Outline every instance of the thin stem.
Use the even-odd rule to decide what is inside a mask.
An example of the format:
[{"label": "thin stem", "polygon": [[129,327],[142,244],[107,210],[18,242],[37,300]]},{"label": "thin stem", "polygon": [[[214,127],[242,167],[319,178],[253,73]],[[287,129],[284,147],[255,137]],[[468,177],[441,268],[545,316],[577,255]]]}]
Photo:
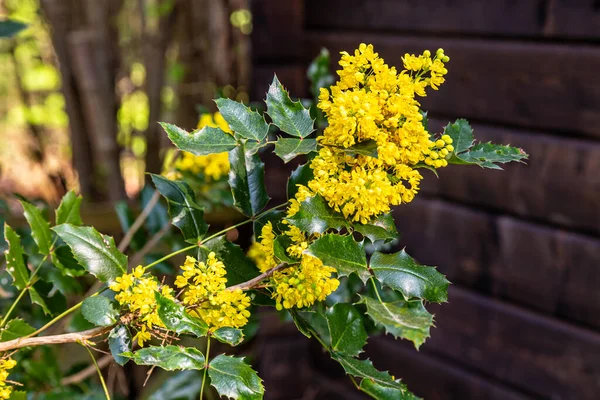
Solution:
[{"label": "thin stem", "polygon": [[371,276],[370,280],[373,286],[373,288],[378,299],[379,299],[380,303],[384,303],[383,302],[382,298],[381,298],[378,290],[376,285],[374,276]]},{"label": "thin stem", "polygon": [[29,286],[25,286],[27,287],[23,288],[5,315],[3,319],[0,323],[0,328],[4,327],[9,317],[12,313],[19,302],[22,298],[27,292],[29,288]]},{"label": "thin stem", "polygon": [[195,244],[178,250],[169,254],[154,262],[145,266],[144,269],[148,269],[178,254],[188,251],[197,247],[199,245]]},{"label": "thin stem", "polygon": [[84,343],[88,340],[98,336],[100,336],[110,331],[114,326],[108,326],[106,327],[97,327],[89,330],[78,332],[57,335],[38,337],[23,337],[4,342],[0,342],[0,352],[4,352],[21,348],[26,347],[67,343],[75,343],[79,342]]},{"label": "thin stem", "polygon": [[156,190],[153,195],[142,211],[138,216],[129,229],[119,244],[118,250],[122,252],[128,247],[134,235],[139,229],[150,214],[153,209],[158,202],[160,197],[160,193]]},{"label": "thin stem", "polygon": [[290,267],[291,265],[285,263],[281,263],[275,267],[248,281],[232,286],[228,287],[227,290],[231,291],[239,289],[243,290],[247,290],[251,289],[257,285],[262,281],[272,276],[274,272]]},{"label": "thin stem", "polygon": [[93,361],[94,364],[103,388],[107,400],[110,400],[110,395],[100,368],[94,356],[89,347],[82,344],[85,347]]},{"label": "thin stem", "polygon": [[201,387],[200,396],[200,400],[202,400],[203,399],[204,389],[206,381],[208,368],[209,366],[210,346],[210,338],[211,337],[207,336],[207,342],[205,356],[205,365]]},{"label": "thin stem", "polygon": [[354,377],[350,375],[349,376],[349,377],[352,382],[356,388],[356,389],[360,391],[361,389],[359,385],[356,381]]},{"label": "thin stem", "polygon": [[253,221],[253,219],[248,219],[239,223],[226,228],[202,240],[202,242],[206,242],[219,236],[229,231]]}]

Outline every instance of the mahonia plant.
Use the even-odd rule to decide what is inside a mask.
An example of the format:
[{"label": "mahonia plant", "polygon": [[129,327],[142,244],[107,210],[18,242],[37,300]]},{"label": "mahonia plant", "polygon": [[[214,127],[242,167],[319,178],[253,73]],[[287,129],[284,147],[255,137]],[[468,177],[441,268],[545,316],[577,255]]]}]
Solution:
[{"label": "mahonia plant", "polygon": [[[358,390],[378,400],[415,398],[400,380],[377,368],[361,355],[369,334],[381,331],[412,342],[418,349],[428,337],[434,320],[423,304],[446,302],[449,282],[435,267],[420,265],[403,250],[391,254],[388,249],[398,236],[391,208],[411,202],[418,193],[424,170],[436,171],[453,163],[500,169],[499,164],[528,158],[521,149],[489,143],[474,143],[473,131],[465,120],[458,120],[437,134],[428,131],[427,117],[418,100],[430,89],[436,90],[444,83],[449,57],[441,50],[402,57],[403,70],[388,66],[370,45],[361,44],[353,54],[342,52],[337,83],[328,73],[328,54],[325,50],[309,69],[317,106],[311,110],[299,101],[293,101],[276,76],[267,92],[265,114],[226,98],[215,100],[219,113],[201,118],[200,128],[190,133],[167,122],[161,125],[180,152],[163,175],[151,175],[157,192],[165,198],[171,223],[182,232],[173,252],[145,264],[135,265],[142,258],[123,254],[127,244],[116,246],[113,239],[82,223],[78,210],[82,199],[70,191],[59,206],[53,227],[38,208],[26,202],[22,202],[38,254],[25,255],[18,233],[5,224],[7,270],[19,295],[1,320],[0,399],[10,398],[12,387],[7,374],[18,362],[20,348],[51,343],[78,342],[90,350],[94,342],[106,336],[114,361],[121,365],[128,362],[171,370],[197,370],[201,372],[200,399],[211,385],[219,396],[236,399],[263,399],[263,382],[243,357],[210,353],[214,340],[234,347],[244,340],[245,327],[261,307],[271,307],[292,320],[301,333],[320,342],[333,359],[342,366]],[[102,284],[97,292],[35,329],[22,319],[9,319],[20,299],[28,292],[33,302],[51,313],[35,284],[48,261],[60,276],[76,277],[88,272]],[[200,174],[203,185],[227,180],[233,205],[246,219],[212,234],[201,206],[189,181]],[[289,178],[286,203],[265,209],[270,199],[265,187],[265,168],[260,156],[273,144],[275,154],[286,162],[305,154],[309,161],[295,169]],[[86,331],[52,336],[38,336],[58,321],[79,309],[85,319],[96,326]],[[255,234],[247,253],[227,239],[227,231],[251,223]],[[160,278],[158,267],[179,253],[186,256],[174,279]],[[149,218],[152,200],[140,215]],[[38,268],[28,268],[34,258],[40,262]],[[100,372],[99,376],[107,398],[109,394]],[[153,238],[144,247],[157,245]],[[128,241],[136,233],[130,228]]]}]

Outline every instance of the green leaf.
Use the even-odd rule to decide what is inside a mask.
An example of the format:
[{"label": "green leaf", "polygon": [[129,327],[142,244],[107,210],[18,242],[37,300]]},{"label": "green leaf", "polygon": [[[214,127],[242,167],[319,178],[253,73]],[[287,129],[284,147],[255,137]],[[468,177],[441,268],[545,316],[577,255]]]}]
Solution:
[{"label": "green leaf", "polygon": [[64,195],[59,206],[56,211],[56,226],[64,223],[68,223],[79,226],[83,224],[80,214],[80,209],[82,201],[82,196],[77,196],[73,190],[71,190]]},{"label": "green leaf", "polygon": [[256,267],[252,261],[247,257],[242,249],[237,245],[228,241],[224,236],[220,236],[203,244],[202,251],[207,258],[208,252],[212,251],[216,253],[217,258],[223,262],[227,270],[227,286],[232,286],[249,280],[259,275],[260,271]]},{"label": "green leaf", "polygon": [[309,135],[314,129],[314,122],[310,116],[309,110],[304,107],[300,101],[292,102],[287,92],[275,75],[273,81],[269,88],[266,101],[267,107],[267,113],[271,118],[274,124],[282,131],[297,137],[303,138]]},{"label": "green leaf", "polygon": [[251,139],[258,141],[262,141],[267,135],[269,130],[269,126],[265,121],[263,116],[247,107],[242,103],[225,98],[221,98],[215,100],[220,113],[227,122],[232,130],[244,138]]},{"label": "green leaf", "polygon": [[82,314],[87,321],[97,326],[109,326],[115,324],[119,316],[119,312],[113,303],[107,297],[101,296],[93,296],[85,299],[82,304]]},{"label": "green leaf", "polygon": [[7,270],[13,279],[13,286],[19,290],[23,289],[27,286],[29,279],[29,272],[26,267],[23,257],[23,249],[21,245],[20,237],[9,225],[5,223],[4,230],[4,235],[8,245],[8,250],[5,251],[5,256],[7,264]]},{"label": "green leaf", "polygon": [[35,206],[25,201],[20,201],[24,209],[24,215],[30,226],[33,237],[38,247],[40,253],[44,255],[49,255],[52,244],[52,235],[49,223],[44,217],[39,209]]},{"label": "green leaf", "polygon": [[291,317],[299,332],[308,338],[312,338],[311,325],[298,310],[293,309],[289,309],[288,311]]},{"label": "green leaf", "polygon": [[161,194],[167,200],[169,213],[172,219],[172,224],[180,229],[186,242],[191,243],[198,243],[204,236],[208,230],[208,225],[204,220],[204,208],[200,206],[197,202],[193,191],[189,185],[182,181],[171,181],[159,175],[151,174],[151,178],[157,189]]},{"label": "green leaf", "polygon": [[328,234],[320,237],[311,244],[305,252],[320,259],[324,265],[330,266],[336,268],[338,272],[338,276],[347,276],[355,272],[364,283],[370,276],[367,266],[366,255],[363,246],[355,241],[351,235],[344,236],[333,234]]},{"label": "green leaf", "polygon": [[395,222],[391,214],[383,214],[367,224],[357,223],[353,224],[355,230],[373,242],[373,243],[380,240],[386,241],[397,239],[399,235],[395,225]]},{"label": "green leaf", "polygon": [[273,229],[273,231],[276,235],[281,233],[280,225],[282,221],[286,216],[286,212],[281,210],[271,209],[260,216],[260,218],[256,219],[253,224],[253,227],[255,238],[258,241],[262,231],[263,227],[269,222],[271,222]]},{"label": "green leaf", "polygon": [[202,384],[202,374],[197,371],[182,371],[168,377],[163,381],[158,389],[152,391],[147,400],[197,400]]},{"label": "green leaf", "polygon": [[420,265],[409,255],[403,250],[393,254],[383,254],[377,251],[373,253],[370,262],[370,267],[379,281],[393,289],[402,293],[405,299],[418,298],[433,302],[441,303],[447,301],[447,290],[450,283],[445,277],[433,267]]},{"label": "green leaf", "polygon": [[53,263],[62,274],[68,276],[74,277],[78,277],[84,275],[86,271],[77,261],[74,257],[68,245],[64,245],[56,248],[51,256]]},{"label": "green leaf", "polygon": [[317,143],[316,139],[312,139],[308,138],[304,139],[286,138],[278,138],[277,142],[275,143],[275,147],[274,151],[286,164],[297,156],[303,154],[307,154],[317,150]]},{"label": "green leaf", "polygon": [[330,53],[326,48],[322,48],[320,53],[311,63],[307,71],[307,76],[311,83],[311,91],[314,97],[318,97],[320,92],[320,88],[327,88],[333,84],[336,81],[330,71]]},{"label": "green leaf", "polygon": [[355,356],[362,352],[362,349],[366,343],[368,335],[365,329],[361,315],[357,309],[350,304],[345,303],[341,303],[335,305],[327,310],[325,314],[331,338],[331,346],[332,350],[338,352],[351,356]]},{"label": "green leaf", "polygon": [[178,334],[190,333],[198,337],[206,336],[208,331],[208,326],[202,319],[192,316],[185,311],[185,307],[163,296],[159,292],[155,292],[155,296],[157,304],[157,312],[159,317],[166,327],[168,329],[173,331]]},{"label": "green leaf", "polygon": [[387,333],[391,334],[396,338],[400,337],[412,341],[417,349],[429,336],[430,328],[433,323],[433,317],[424,307],[420,300],[390,302],[386,303],[364,296],[360,296],[361,299],[359,303],[365,304],[367,308],[367,313],[372,320],[378,325],[383,327]]},{"label": "green leaf", "polygon": [[287,248],[292,244],[290,236],[285,235],[280,235],[276,237],[273,246],[274,254],[276,258],[283,262],[290,264],[298,263],[299,261],[295,259],[288,255]]},{"label": "green leaf", "polygon": [[112,237],[100,234],[94,227],[79,227],[69,224],[62,224],[52,228],[59,236],[70,248],[76,260],[90,273],[98,278],[102,282],[109,283],[126,272],[127,264],[127,256],[118,250]]},{"label": "green leaf", "polygon": [[313,171],[310,167],[310,163],[306,163],[297,167],[291,174],[288,180],[287,189],[287,198],[290,199],[295,198],[298,191],[298,185],[307,186],[309,181],[313,179],[314,177]]},{"label": "green leaf", "polygon": [[309,234],[317,233],[321,234],[329,229],[334,229],[338,231],[350,226],[342,214],[336,212],[329,207],[324,199],[320,195],[316,195],[301,202],[299,210],[294,216],[287,218],[290,223],[305,232]]},{"label": "green leaf", "polygon": [[131,352],[132,348],[132,337],[130,332],[127,326],[120,324],[111,330],[108,337],[108,342],[110,351],[114,359],[118,364],[122,366],[126,364],[129,358],[122,355],[124,353]]},{"label": "green leaf", "polygon": [[229,151],[235,148],[237,143],[234,137],[219,128],[206,126],[201,129],[190,133],[172,124],[166,123],[160,123],[164,130],[167,132],[168,136],[175,146],[184,151],[197,155],[205,155]]},{"label": "green leaf", "polygon": [[451,124],[449,123],[444,129],[444,134],[449,135],[452,139],[452,144],[454,148],[454,154],[458,154],[469,150],[473,146],[474,142],[473,130],[469,124],[465,119],[458,119],[455,123]]},{"label": "green leaf", "polygon": [[264,164],[258,155],[245,151],[245,145],[240,145],[231,151],[229,154],[230,169],[229,180],[234,200],[234,205],[246,216],[251,217],[259,213],[265,206],[269,200],[266,189],[264,171]]},{"label": "green leaf", "polygon": [[27,400],[27,392],[19,390],[12,392],[9,398],[9,400]]},{"label": "green leaf", "polygon": [[216,357],[209,363],[208,372],[212,385],[217,391],[219,395],[229,398],[244,400],[259,400],[263,398],[264,392],[262,381],[255,371],[248,365],[244,362],[244,358],[239,358],[228,356],[221,354]]},{"label": "green leaf", "polygon": [[137,365],[148,365],[157,366],[167,371],[182,370],[202,370],[205,366],[205,358],[203,354],[195,348],[187,348],[173,345],[163,346],[154,346],[141,349],[133,353],[129,352],[124,353],[123,356],[131,358]]},{"label": "green leaf", "polygon": [[7,19],[3,20],[0,20],[0,38],[7,38],[11,37],[15,35],[19,32],[27,27],[27,25],[21,22],[16,21]]},{"label": "green leaf", "polygon": [[211,335],[220,342],[228,344],[232,346],[236,346],[243,342],[244,336],[243,331],[239,329],[231,327],[223,327],[216,330]]},{"label": "green leaf", "polygon": [[418,400],[419,398],[412,394],[400,380],[394,380],[398,385],[402,386],[402,389],[395,387],[384,386],[374,382],[369,379],[363,379],[360,384],[360,390],[373,398],[377,400]]},{"label": "green leaf", "polygon": [[44,299],[34,287],[30,287],[28,291],[30,298],[31,302],[40,306],[45,314],[47,315],[51,315],[51,313]]},{"label": "green leaf", "polygon": [[350,147],[342,149],[345,153],[352,156],[357,155],[367,156],[377,158],[378,154],[377,149],[378,149],[377,142],[374,140],[371,139],[358,143]]},{"label": "green leaf", "polygon": [[17,318],[9,321],[0,331],[0,342],[4,342],[26,336],[36,331],[35,329],[22,319]]},{"label": "green leaf", "polygon": [[393,379],[391,375],[387,372],[380,371],[375,368],[370,360],[360,360],[344,354],[333,352],[331,355],[333,359],[340,363],[346,372],[348,374],[365,380],[369,380],[383,387],[392,388],[403,390],[404,385]]}]

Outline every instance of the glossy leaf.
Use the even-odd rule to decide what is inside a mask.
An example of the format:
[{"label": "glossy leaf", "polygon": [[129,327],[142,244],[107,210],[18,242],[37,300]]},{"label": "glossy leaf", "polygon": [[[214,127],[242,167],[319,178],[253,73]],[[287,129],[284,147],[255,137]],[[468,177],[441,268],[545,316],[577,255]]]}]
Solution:
[{"label": "glossy leaf", "polygon": [[377,141],[370,139],[365,141],[361,142],[347,148],[343,148],[343,150],[346,154],[354,156],[355,155],[369,156],[369,157],[377,158],[378,156],[377,148],[378,150]]},{"label": "glossy leaf", "polygon": [[36,288],[32,287],[30,287],[28,291],[31,302],[40,306],[45,314],[47,315],[51,315],[52,314],[47,305],[45,300],[44,299],[39,293]]},{"label": "glossy leaf", "polygon": [[115,324],[119,316],[119,312],[113,303],[107,297],[101,296],[93,296],[85,299],[81,305],[82,314],[87,321],[97,326],[109,326]]},{"label": "glossy leaf", "polygon": [[243,330],[231,327],[223,327],[216,330],[211,335],[220,342],[228,344],[232,346],[236,346],[243,342],[244,337]]},{"label": "glossy leaf", "polygon": [[258,375],[249,365],[244,362],[244,358],[240,358],[228,356],[221,354],[216,357],[209,363],[208,372],[212,385],[217,391],[220,396],[224,396],[228,398],[244,400],[258,400],[263,398],[264,392],[262,381]]},{"label": "glossy leaf", "polygon": [[265,121],[263,116],[247,107],[243,104],[239,102],[225,98],[221,98],[215,100],[220,113],[227,122],[232,131],[247,139],[252,139],[258,141],[262,141],[267,135],[269,130],[269,126]]},{"label": "glossy leaf", "polygon": [[369,239],[373,243],[380,240],[386,241],[397,239],[399,235],[395,225],[395,222],[391,214],[384,214],[366,224],[356,223],[353,224],[354,229]]},{"label": "glossy leaf", "polygon": [[9,321],[0,331],[0,342],[4,342],[26,336],[36,331],[35,329],[22,319],[17,318]]},{"label": "glossy leaf", "polygon": [[49,255],[52,244],[52,235],[49,223],[38,208],[32,204],[21,200],[21,205],[23,206],[25,218],[30,226],[32,235],[38,247],[40,253],[44,255]]},{"label": "glossy leaf", "polygon": [[383,327],[387,333],[392,334],[396,339],[398,337],[412,341],[417,349],[429,336],[430,328],[433,324],[433,317],[424,307],[420,300],[409,301],[407,302],[401,301],[384,303],[366,296],[361,296],[360,303],[364,303],[367,308],[367,313],[372,320],[378,325]]},{"label": "glossy leaf", "polygon": [[52,254],[51,253],[52,262],[63,275],[74,277],[78,277],[84,275],[86,271],[77,261],[74,257],[69,246],[68,245],[64,245],[56,248]]},{"label": "glossy leaf", "polygon": [[325,314],[331,338],[331,346],[332,350],[338,352],[351,356],[355,356],[361,353],[368,337],[361,315],[357,309],[350,304],[345,303],[341,303],[335,305],[327,310]]},{"label": "glossy leaf", "polygon": [[80,213],[80,209],[82,201],[82,196],[77,196],[73,190],[71,190],[64,195],[59,206],[56,211],[56,225],[67,223],[78,226],[83,224]]},{"label": "glossy leaf", "polygon": [[316,195],[301,202],[299,211],[293,216],[286,219],[292,224],[308,234],[318,233],[321,234],[330,229],[340,230],[350,226],[342,214],[336,212],[329,207],[320,195]]},{"label": "glossy leaf", "polygon": [[438,303],[447,301],[447,290],[450,283],[445,277],[433,267],[425,266],[419,264],[409,255],[403,250],[392,254],[383,254],[379,252],[374,252],[370,261],[370,268],[380,282],[402,293],[407,300],[413,298],[419,298]]},{"label": "glossy leaf", "polygon": [[20,236],[7,224],[4,225],[4,236],[9,248],[5,252],[5,257],[7,264],[7,270],[13,279],[13,286],[19,290],[21,290],[27,286],[29,279],[29,272],[25,264],[23,256],[23,249],[21,245]]},{"label": "glossy leaf", "polygon": [[286,216],[286,212],[281,210],[272,209],[262,214],[260,218],[256,219],[253,224],[253,227],[255,238],[258,241],[261,235],[263,227],[270,221],[272,226],[274,234],[280,234],[281,232],[280,225],[282,221]]},{"label": "glossy leaf", "polygon": [[307,76],[311,82],[311,91],[314,97],[318,97],[321,88],[327,88],[335,82],[335,79],[330,71],[330,53],[326,48],[322,48],[319,55],[311,62],[307,71]]},{"label": "glossy leaf", "polygon": [[454,153],[459,154],[464,152],[468,150],[472,147],[474,143],[474,139],[473,130],[469,124],[465,119],[458,119],[455,123],[449,124],[444,128],[444,134],[449,135],[452,139],[452,145],[454,148]]},{"label": "glossy leaf", "polygon": [[197,400],[202,384],[202,373],[194,370],[179,372],[166,378],[158,389],[152,391],[147,400]]},{"label": "glossy leaf", "polygon": [[355,241],[351,235],[344,236],[333,234],[328,234],[320,237],[311,244],[305,252],[320,259],[324,265],[330,266],[336,268],[338,272],[338,276],[347,276],[352,273],[356,273],[365,282],[370,276],[367,266],[366,254],[363,246]]},{"label": "glossy leaf", "polygon": [[205,155],[226,152],[236,147],[237,143],[234,137],[219,128],[206,126],[199,130],[194,131],[190,133],[172,124],[166,123],[160,123],[163,128],[174,145],[180,149],[196,155]]},{"label": "glossy leaf", "polygon": [[157,304],[157,312],[159,317],[166,327],[168,329],[178,334],[190,333],[198,337],[206,336],[208,331],[208,325],[201,319],[193,316],[187,313],[184,306],[173,301],[163,296],[159,293],[155,291],[155,296]]},{"label": "glossy leaf", "polygon": [[280,261],[284,262],[289,264],[298,263],[298,260],[293,258],[287,253],[287,249],[292,243],[291,238],[286,235],[280,235],[276,237],[276,238],[273,244],[273,249],[275,257]]},{"label": "glossy leaf", "polygon": [[341,366],[343,367],[347,374],[366,380],[365,379],[384,387],[393,388],[400,390],[404,390],[404,385],[393,379],[391,375],[387,372],[380,371],[375,368],[370,360],[360,360],[340,353],[332,352],[332,358],[340,363]]},{"label": "glossy leaf", "polygon": [[148,365],[157,366],[167,371],[182,370],[200,370],[205,368],[205,358],[201,351],[195,348],[188,348],[172,345],[167,346],[154,346],[141,349],[133,353],[129,352],[124,353],[123,355],[130,358],[138,365]]},{"label": "glossy leaf", "polygon": [[169,213],[172,219],[172,224],[181,230],[186,242],[191,243],[196,243],[202,239],[208,230],[208,225],[204,220],[204,208],[197,203],[194,192],[188,184],[182,181],[171,181],[159,175],[152,174],[151,178],[157,189],[161,194],[167,200]]},{"label": "glossy leaf", "polygon": [[296,194],[298,191],[298,185],[307,186],[309,181],[313,179],[314,175],[312,170],[310,167],[310,163],[306,163],[297,167],[291,174],[288,180],[287,187],[287,198],[290,199],[295,198]]},{"label": "glossy leaf", "polygon": [[110,351],[115,361],[121,366],[126,364],[130,357],[128,357],[121,355],[132,351],[133,343],[131,334],[128,327],[125,325],[120,324],[111,330],[108,337],[108,342]]},{"label": "glossy leaf", "polygon": [[258,214],[265,206],[269,199],[266,189],[264,171],[264,164],[258,155],[245,151],[245,145],[241,145],[232,150],[229,154],[230,169],[229,182],[232,192],[234,200],[234,205],[246,216],[251,217]]},{"label": "glossy leaf", "polygon": [[70,248],[75,259],[90,273],[98,278],[102,282],[109,283],[126,272],[127,264],[127,256],[118,250],[112,237],[100,234],[94,227],[79,227],[69,224],[62,224],[52,228],[59,236]]},{"label": "glossy leaf", "polygon": [[312,139],[308,138],[304,139],[286,138],[278,138],[277,142],[275,143],[275,147],[274,151],[276,155],[280,157],[286,164],[297,156],[303,154],[307,154],[317,150],[317,143],[316,139]]},{"label": "glossy leaf", "polygon": [[395,380],[396,383],[403,388],[385,386],[377,383],[369,379],[363,379],[360,384],[360,390],[366,394],[377,400],[418,400],[419,398],[412,394],[400,380]]},{"label": "glossy leaf", "polygon": [[247,257],[242,249],[237,245],[228,241],[224,236],[220,236],[203,244],[202,251],[207,258],[208,252],[212,251],[216,253],[217,258],[223,262],[227,270],[227,286],[232,286],[249,280],[260,274],[260,272],[251,260]]},{"label": "glossy leaf", "polygon": [[294,102],[291,100],[288,93],[275,75],[273,81],[269,88],[266,101],[267,107],[267,113],[271,118],[274,124],[282,131],[297,137],[303,138],[309,135],[314,129],[314,122],[310,116],[309,110],[302,105],[300,101]]}]

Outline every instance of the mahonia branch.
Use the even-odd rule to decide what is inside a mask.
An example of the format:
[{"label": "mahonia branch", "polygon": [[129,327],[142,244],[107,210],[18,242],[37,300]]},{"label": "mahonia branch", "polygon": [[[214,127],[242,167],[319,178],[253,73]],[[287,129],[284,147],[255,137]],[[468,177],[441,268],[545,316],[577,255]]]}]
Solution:
[{"label": "mahonia branch", "polygon": [[243,290],[247,290],[251,289],[256,286],[262,281],[268,278],[274,274],[275,272],[292,266],[286,263],[281,263],[275,267],[248,281],[232,286],[231,286],[226,289],[231,291],[239,289]]},{"label": "mahonia branch", "polygon": [[110,331],[114,326],[107,326],[105,327],[99,327],[84,331],[64,334],[38,337],[24,337],[0,343],[0,352],[3,352],[17,349],[25,347],[45,345],[55,344],[70,343],[84,342],[95,337],[100,336]]}]

